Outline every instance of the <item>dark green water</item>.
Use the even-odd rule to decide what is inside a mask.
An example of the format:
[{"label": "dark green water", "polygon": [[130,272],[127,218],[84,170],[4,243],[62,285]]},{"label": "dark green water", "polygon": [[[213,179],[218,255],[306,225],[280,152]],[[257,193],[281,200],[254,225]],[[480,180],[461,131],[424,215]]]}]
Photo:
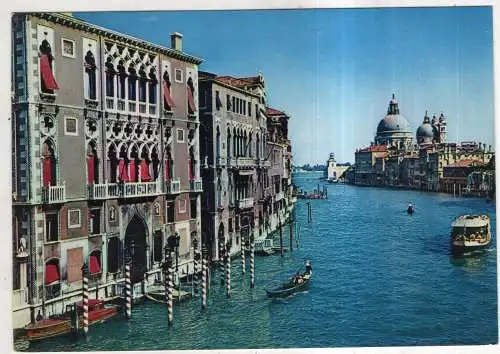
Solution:
[{"label": "dark green water", "polygon": [[[239,258],[232,261],[232,296],[227,298],[217,273],[213,275],[207,310],[201,312],[199,298],[175,306],[173,327],[167,327],[167,312],[164,305],[146,302],[133,308],[133,318],[128,321],[122,318],[91,328],[87,339],[58,338],[31,346],[30,351],[134,350],[311,347],[340,347],[413,345],[488,344],[498,342],[497,315],[497,272],[496,267],[495,204],[479,199],[461,199],[442,194],[363,188],[346,185],[328,185],[329,200],[312,200],[313,224],[307,225],[307,210],[304,201],[298,201],[296,214],[300,229],[300,248],[282,258],[278,255],[256,258],[256,288],[249,289],[248,260],[246,278],[241,280],[241,264]],[[490,215],[493,231],[493,241],[490,249],[482,254],[456,259],[449,254],[449,232],[452,218],[465,213]],[[283,300],[267,300],[264,289],[268,283],[296,270],[304,258],[312,260],[314,275],[308,291]],[[295,183],[307,190],[315,189],[318,175],[302,174],[295,179]],[[410,200],[417,209],[413,216],[406,215],[406,206]],[[288,245],[288,229],[285,240]]]}]

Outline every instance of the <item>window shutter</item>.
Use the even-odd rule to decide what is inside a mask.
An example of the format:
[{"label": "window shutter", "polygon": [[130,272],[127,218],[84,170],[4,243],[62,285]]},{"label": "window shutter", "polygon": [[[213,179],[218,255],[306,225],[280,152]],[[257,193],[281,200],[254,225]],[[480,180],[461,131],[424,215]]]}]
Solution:
[{"label": "window shutter", "polygon": [[129,181],[132,182],[137,182],[137,177],[136,170],[135,159],[131,159],[129,162]]},{"label": "window shutter", "polygon": [[149,165],[144,158],[141,162],[140,168],[141,170],[141,181],[146,182],[148,182],[152,180],[151,176],[149,172]]},{"label": "window shutter", "polygon": [[124,182],[128,182],[129,180],[127,168],[125,161],[123,158],[120,158],[119,163],[119,176],[120,180]]}]

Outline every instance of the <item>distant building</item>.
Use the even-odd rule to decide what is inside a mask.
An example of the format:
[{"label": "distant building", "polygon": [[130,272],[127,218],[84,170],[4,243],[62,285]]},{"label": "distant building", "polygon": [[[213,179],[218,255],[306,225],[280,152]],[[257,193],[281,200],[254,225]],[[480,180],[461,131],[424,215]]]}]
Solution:
[{"label": "distant building", "polygon": [[329,158],[326,163],[326,169],[324,173],[324,179],[332,181],[336,181],[341,178],[344,178],[344,174],[347,169],[349,169],[350,165],[346,164],[339,164],[336,162],[335,155],[334,153],[330,153]]},{"label": "distant building", "polygon": [[444,167],[443,170],[443,176],[440,181],[441,185],[440,187],[443,192],[447,193],[458,194],[462,194],[462,190],[467,187],[468,181],[468,176],[478,167],[482,167],[486,165],[486,163],[482,161],[473,159],[464,159]]}]

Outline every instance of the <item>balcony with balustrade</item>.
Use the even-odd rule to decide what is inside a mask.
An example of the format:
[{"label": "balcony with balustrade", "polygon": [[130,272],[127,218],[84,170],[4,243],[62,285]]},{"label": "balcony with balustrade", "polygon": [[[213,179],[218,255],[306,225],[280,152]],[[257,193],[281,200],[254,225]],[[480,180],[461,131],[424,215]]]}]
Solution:
[{"label": "balcony with balustrade", "polygon": [[227,166],[231,168],[236,168],[237,166],[237,158],[233,157],[229,157],[231,158],[228,158],[227,162]]},{"label": "balcony with balustrade", "polygon": [[162,193],[161,186],[156,182],[137,182],[133,183],[116,183],[94,184],[88,185],[88,198],[92,200],[100,200],[112,198],[146,197],[150,196],[154,196]]},{"label": "balcony with balustrade", "polygon": [[226,167],[227,163],[227,161],[226,157],[217,156],[216,159],[216,166],[217,168],[221,168]]},{"label": "balcony with balustrade", "polygon": [[247,157],[238,157],[237,160],[237,166],[241,168],[252,168],[256,166],[256,162],[255,158]]},{"label": "balcony with balustrade", "polygon": [[237,201],[237,205],[239,210],[249,209],[253,208],[253,197],[249,197],[251,198],[244,198]]},{"label": "balcony with balustrade", "polygon": [[54,186],[43,186],[42,189],[42,203],[53,204],[60,203],[64,203],[66,200],[66,190],[65,185],[58,185]]},{"label": "balcony with balustrade", "polygon": [[204,191],[203,190],[202,179],[198,179],[200,178],[190,181],[190,192],[196,192],[196,193]]},{"label": "balcony with balustrade", "polygon": [[282,200],[284,196],[283,192],[280,192],[275,195],[275,200],[276,202]]},{"label": "balcony with balustrade", "polygon": [[181,181],[172,179],[172,180],[167,181],[165,182],[166,186],[166,194],[178,194],[181,192],[180,187],[180,182]]}]

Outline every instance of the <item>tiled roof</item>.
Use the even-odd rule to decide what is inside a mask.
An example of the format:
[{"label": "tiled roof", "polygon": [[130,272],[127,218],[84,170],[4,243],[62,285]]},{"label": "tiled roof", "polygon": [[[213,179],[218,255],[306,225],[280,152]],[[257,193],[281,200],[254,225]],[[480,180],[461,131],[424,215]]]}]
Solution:
[{"label": "tiled roof", "polygon": [[272,116],[279,115],[285,115],[287,114],[283,112],[272,108],[270,107],[266,107],[266,115]]},{"label": "tiled roof", "polygon": [[357,150],[357,152],[387,152],[388,148],[384,145],[374,145],[372,146],[371,146]]},{"label": "tiled roof", "polygon": [[485,163],[479,160],[473,159],[464,159],[444,167],[466,167],[477,166],[481,166],[485,165]]},{"label": "tiled roof", "polygon": [[217,76],[216,79],[217,80],[232,86],[241,87],[254,85],[258,83],[258,77],[252,77],[236,78],[229,76]]}]

